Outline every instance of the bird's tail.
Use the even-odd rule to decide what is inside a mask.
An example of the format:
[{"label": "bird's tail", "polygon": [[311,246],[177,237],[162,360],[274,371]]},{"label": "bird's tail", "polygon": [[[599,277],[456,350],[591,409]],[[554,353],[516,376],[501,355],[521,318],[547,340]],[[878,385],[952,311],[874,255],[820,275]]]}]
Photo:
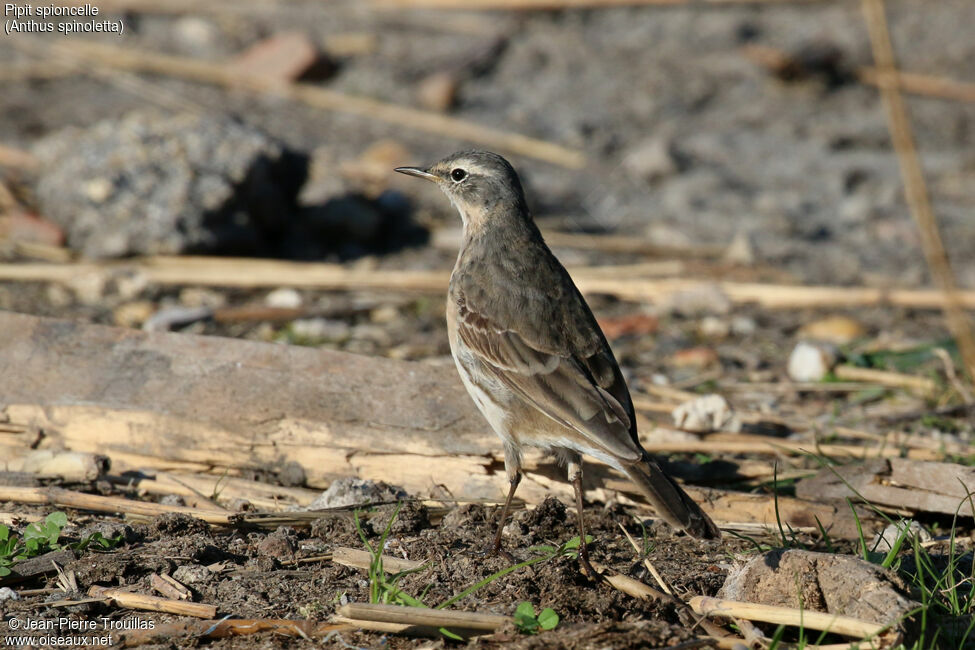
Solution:
[{"label": "bird's tail", "polygon": [[623,464],[622,469],[654,507],[658,513],[667,523],[686,532],[693,537],[701,539],[720,539],[721,535],[720,530],[698,505],[671,477],[667,475],[649,455],[644,454],[643,458],[631,464]]}]

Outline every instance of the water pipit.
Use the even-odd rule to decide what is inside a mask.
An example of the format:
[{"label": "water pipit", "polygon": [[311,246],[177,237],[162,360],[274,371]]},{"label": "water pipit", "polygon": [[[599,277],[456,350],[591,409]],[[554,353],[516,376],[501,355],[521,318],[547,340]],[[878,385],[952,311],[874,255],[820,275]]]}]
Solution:
[{"label": "water pipit", "polygon": [[518,175],[505,158],[486,151],[467,151],[453,154],[427,168],[401,167],[395,171],[435,182],[459,212],[463,223],[463,241],[450,280],[447,305],[448,338],[457,369],[469,394],[503,443],[509,491],[499,519],[492,550],[498,552],[505,519],[521,477],[522,446],[535,446],[554,453],[567,470],[575,491],[583,567],[589,576],[597,575],[590,565],[584,530],[582,494],[582,453],[596,458],[626,474],[666,522],[702,540],[720,538],[720,531],[701,509],[640,445],[631,397],[614,356],[591,311],[570,276],[545,243],[530,214]]}]

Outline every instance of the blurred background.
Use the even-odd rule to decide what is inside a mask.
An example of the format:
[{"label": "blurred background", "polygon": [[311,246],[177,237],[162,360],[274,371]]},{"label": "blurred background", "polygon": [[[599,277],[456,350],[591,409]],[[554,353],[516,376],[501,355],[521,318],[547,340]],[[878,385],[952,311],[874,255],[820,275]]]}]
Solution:
[{"label": "blurred background", "polygon": [[[508,156],[522,176],[537,220],[568,267],[630,266],[601,276],[604,281],[636,275],[884,288],[931,286],[918,231],[908,208],[878,89],[868,33],[859,2],[569,2],[530,0],[315,0],[208,2],[119,0],[93,3],[98,16],[32,19],[55,31],[39,33],[27,15],[0,39],[0,254],[17,268],[0,281],[0,308],[154,329],[172,329],[302,343],[405,358],[441,358],[447,353],[437,276],[423,276],[420,289],[385,291],[383,275],[348,287],[309,280],[305,286],[247,285],[245,264],[234,283],[155,280],[135,267],[116,267],[105,261],[163,255],[259,257],[341,264],[350,274],[384,271],[444,272],[450,269],[459,239],[459,220],[436,188],[392,173],[395,165],[425,165],[461,148],[486,148]],[[905,92],[936,215],[961,286],[975,287],[975,134],[974,4],[966,0],[891,0],[885,4],[900,68],[921,79]],[[718,317],[704,337],[750,336],[758,326],[789,335],[814,316],[752,313],[732,296],[703,293],[657,299],[649,288],[646,301],[592,290],[601,319],[640,316],[635,332],[647,335],[660,314],[687,317],[669,348],[682,349],[700,341],[702,317]],[[857,311],[855,337],[882,332],[906,339],[944,330],[938,315],[909,308]]]}]

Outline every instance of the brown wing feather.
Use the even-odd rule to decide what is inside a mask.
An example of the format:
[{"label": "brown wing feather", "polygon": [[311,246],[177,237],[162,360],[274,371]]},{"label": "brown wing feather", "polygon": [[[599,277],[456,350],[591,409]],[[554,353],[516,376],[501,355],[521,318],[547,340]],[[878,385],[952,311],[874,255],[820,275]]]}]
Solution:
[{"label": "brown wing feather", "polygon": [[642,453],[638,444],[634,444],[635,429],[632,405],[617,366],[603,339],[594,351],[557,351],[555,345],[530,340],[520,332],[498,326],[485,316],[472,309],[461,295],[458,301],[457,334],[464,343],[502,383],[555,421],[580,433],[594,446],[622,459],[636,459]]}]

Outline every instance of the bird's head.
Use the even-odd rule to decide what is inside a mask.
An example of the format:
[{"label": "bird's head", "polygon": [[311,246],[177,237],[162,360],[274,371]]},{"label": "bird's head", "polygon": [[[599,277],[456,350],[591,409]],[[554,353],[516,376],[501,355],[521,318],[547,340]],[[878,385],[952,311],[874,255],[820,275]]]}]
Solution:
[{"label": "bird's head", "polygon": [[521,183],[513,167],[501,156],[487,151],[466,151],[452,154],[426,168],[400,167],[394,171],[432,181],[437,184],[458,210],[467,229],[480,228],[494,218],[515,216],[527,218],[528,212]]}]

